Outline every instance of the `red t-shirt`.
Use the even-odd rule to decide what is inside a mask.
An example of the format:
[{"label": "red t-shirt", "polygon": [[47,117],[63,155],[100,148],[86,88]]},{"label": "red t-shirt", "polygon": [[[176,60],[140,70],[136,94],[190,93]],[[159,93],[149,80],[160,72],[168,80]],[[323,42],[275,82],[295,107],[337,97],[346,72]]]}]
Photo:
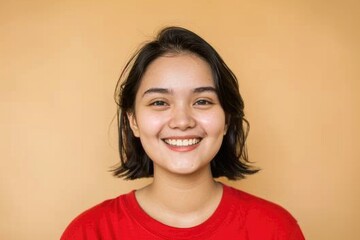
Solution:
[{"label": "red t-shirt", "polygon": [[171,227],[155,220],[148,215],[142,210],[135,197],[135,191],[104,202],[86,211],[73,220],[62,235],[61,240],[121,240],[125,239],[148,240],[202,240],[206,239],[213,240],[235,239],[244,240],[304,240],[304,237],[295,219],[284,209],[277,205],[249,194],[224,185],[223,195],[219,205],[211,217],[201,224],[190,228],[181,228]]}]

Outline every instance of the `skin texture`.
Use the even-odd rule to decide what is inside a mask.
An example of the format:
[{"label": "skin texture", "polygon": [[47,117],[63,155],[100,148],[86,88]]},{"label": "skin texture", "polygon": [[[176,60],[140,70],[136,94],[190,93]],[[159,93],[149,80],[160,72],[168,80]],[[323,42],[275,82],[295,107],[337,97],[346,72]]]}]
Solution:
[{"label": "skin texture", "polygon": [[207,219],[215,210],[221,199],[222,189],[212,178],[210,167],[210,162],[220,148],[226,129],[225,114],[220,104],[216,93],[210,66],[203,60],[197,56],[189,53],[178,53],[157,58],[148,67],[142,79],[136,97],[134,113],[128,115],[134,136],[139,137],[146,152],[153,161],[154,165],[154,180],[152,184],[136,192],[137,199],[142,208],[152,217],[168,225],[178,227],[189,227],[199,224]]}]

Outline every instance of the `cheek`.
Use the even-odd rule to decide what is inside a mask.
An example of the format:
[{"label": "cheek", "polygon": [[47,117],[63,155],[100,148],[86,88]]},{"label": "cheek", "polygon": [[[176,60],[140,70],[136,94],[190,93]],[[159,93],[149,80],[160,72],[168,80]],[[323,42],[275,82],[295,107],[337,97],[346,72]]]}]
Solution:
[{"label": "cheek", "polygon": [[145,136],[153,135],[157,135],[162,128],[164,124],[164,118],[158,116],[150,113],[144,112],[143,112],[137,116],[137,121],[140,134],[140,138],[141,136],[141,135]]},{"label": "cheek", "polygon": [[217,134],[215,133],[220,133],[222,134],[225,128],[225,115],[222,111],[218,111],[211,114],[209,114],[199,117],[198,120],[203,126],[207,128],[207,132]]}]

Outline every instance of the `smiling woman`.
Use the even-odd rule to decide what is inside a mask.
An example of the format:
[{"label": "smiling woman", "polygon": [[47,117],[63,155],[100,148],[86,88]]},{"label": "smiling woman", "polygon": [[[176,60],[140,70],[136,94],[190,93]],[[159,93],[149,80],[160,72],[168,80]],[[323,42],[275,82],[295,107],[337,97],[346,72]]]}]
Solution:
[{"label": "smiling woman", "polygon": [[[138,91],[147,76],[151,70],[156,78],[165,81],[164,77],[173,79],[179,89],[183,88],[196,78],[195,73],[200,74],[203,81],[207,80],[211,84],[207,86],[197,86],[193,89],[196,93],[209,92],[209,87],[215,91],[218,102],[225,113],[227,132],[217,153],[210,164],[212,176],[217,177],[225,176],[230,179],[238,179],[257,172],[249,167],[245,145],[248,123],[244,117],[244,104],[240,94],[237,80],[235,76],[212,46],[197,35],[183,28],[171,27],[162,30],[155,40],[144,45],[130,60],[121,74],[120,80],[125,79],[124,83],[119,81],[115,97],[118,101],[119,143],[121,165],[115,171],[116,176],[132,179],[153,176],[153,164],[141,143],[141,138],[136,137],[130,129],[129,115],[135,114]],[[156,86],[144,90],[143,95],[147,92],[170,93],[174,90]],[[159,71],[157,65],[164,64],[165,61],[167,66]],[[167,103],[158,100],[155,105]],[[185,64],[189,60],[191,64]]]},{"label": "smiling woman", "polygon": [[124,69],[117,87],[116,96],[118,100],[119,144],[121,164],[113,171],[116,176],[131,179],[146,177],[153,177],[153,182],[149,185],[104,202],[90,209],[75,219],[64,232],[61,240],[76,239],[208,239],[214,240],[227,239],[284,239],[300,240],[304,238],[296,221],[287,211],[277,205],[215,181],[214,178],[223,176],[232,179],[239,179],[258,171],[249,165],[245,147],[248,123],[244,118],[244,106],[235,76],[217,53],[207,42],[191,31],[177,27],[170,27],[162,30],[154,41],[149,42],[137,52]]},{"label": "smiling woman", "polygon": [[161,169],[181,174],[201,173],[199,171],[210,171],[210,163],[220,148],[224,134],[226,130],[225,115],[217,96],[210,67],[205,61],[193,54],[184,53],[175,55],[165,55],[158,58],[149,65],[141,81],[136,97],[134,111],[128,115],[131,128],[135,136],[139,138],[146,153],[152,161],[155,173]]}]

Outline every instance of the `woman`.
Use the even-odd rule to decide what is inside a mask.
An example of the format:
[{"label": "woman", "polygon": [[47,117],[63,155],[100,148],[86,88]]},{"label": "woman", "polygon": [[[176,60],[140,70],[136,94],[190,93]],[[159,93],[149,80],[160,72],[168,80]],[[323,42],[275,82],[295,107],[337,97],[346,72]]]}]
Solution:
[{"label": "woman", "polygon": [[261,239],[296,240],[304,238],[296,221],[286,210],[274,204],[217,182],[213,179],[223,176],[229,179],[240,179],[257,172],[248,163],[245,145],[248,124],[244,117],[244,105],[238,89],[238,83],[235,76],[214,49],[203,39],[191,31],[177,27],[170,27],[162,30],[155,40],[144,45],[131,59],[126,66],[119,80],[126,79],[117,86],[119,135],[119,144],[121,164],[113,171],[116,176],[131,179],[153,177],[153,182],[145,187],[106,201],[88,210],[76,218],[63,233],[62,240],[75,239],[211,239]]}]

